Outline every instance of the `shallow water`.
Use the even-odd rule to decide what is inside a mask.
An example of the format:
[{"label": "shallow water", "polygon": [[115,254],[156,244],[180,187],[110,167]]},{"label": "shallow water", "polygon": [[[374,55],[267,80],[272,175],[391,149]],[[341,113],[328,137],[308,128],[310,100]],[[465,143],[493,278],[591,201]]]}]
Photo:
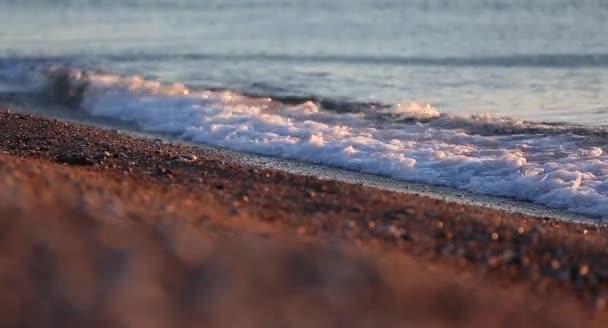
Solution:
[{"label": "shallow water", "polygon": [[607,4],[599,1],[393,1],[202,1],[96,1],[0,1],[0,30],[9,32],[0,35],[0,92],[7,98],[37,98],[75,108],[87,115],[128,122],[147,132],[170,134],[182,140],[380,175],[400,180],[451,187],[476,193],[519,199],[570,212],[602,218],[608,213],[608,156],[606,152],[608,113],[608,71]]}]

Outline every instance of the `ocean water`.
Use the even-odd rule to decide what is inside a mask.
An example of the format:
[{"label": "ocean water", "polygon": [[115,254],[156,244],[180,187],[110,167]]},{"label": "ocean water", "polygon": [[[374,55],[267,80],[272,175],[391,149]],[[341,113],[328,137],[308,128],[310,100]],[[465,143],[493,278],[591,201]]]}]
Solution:
[{"label": "ocean water", "polygon": [[434,0],[388,1],[361,0],[266,1],[63,0],[0,0],[0,99],[30,99],[57,104],[98,117],[134,123],[144,131],[171,134],[182,139],[242,151],[311,162],[405,180],[452,187],[473,192],[530,201],[566,211],[603,218],[608,214],[608,2],[588,0]]}]

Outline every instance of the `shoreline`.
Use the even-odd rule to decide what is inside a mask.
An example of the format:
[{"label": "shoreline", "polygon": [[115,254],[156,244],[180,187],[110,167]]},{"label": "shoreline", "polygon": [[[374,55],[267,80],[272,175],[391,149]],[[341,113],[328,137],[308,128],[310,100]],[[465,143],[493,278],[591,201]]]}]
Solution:
[{"label": "shoreline", "polygon": [[[141,227],[142,231],[159,225],[171,231],[170,236],[181,236],[179,227],[185,226],[184,249],[198,249],[197,236],[208,236],[219,249],[228,243],[234,257],[251,252],[248,238],[269,240],[272,258],[283,259],[283,252],[305,252],[312,246],[311,263],[345,262],[336,271],[352,265],[354,272],[365,272],[358,279],[377,279],[381,285],[363,283],[369,290],[355,289],[357,295],[347,294],[355,282],[334,273],[322,280],[343,282],[347,285],[320,285],[329,296],[377,298],[377,303],[346,302],[343,308],[325,306],[326,315],[339,317],[341,321],[326,322],[328,327],[338,322],[357,322],[357,308],[366,307],[375,315],[393,319],[388,325],[413,320],[411,312],[399,314],[405,304],[426,304],[418,324],[428,324],[434,314],[443,320],[435,325],[488,323],[517,313],[517,322],[541,326],[566,326],[584,320],[588,325],[606,322],[605,312],[608,301],[608,241],[604,227],[531,216],[445,200],[265,168],[235,158],[233,153],[131,136],[111,130],[0,110],[0,212],[6,214],[3,224],[11,226],[9,216],[24,220],[15,229],[32,240],[47,235],[41,216],[49,215],[49,236],[64,235],[63,229],[87,232],[87,222],[112,230],[126,223]],[[197,259],[204,255],[163,250],[158,251],[183,266],[191,256]],[[127,240],[137,235],[128,234],[104,247],[129,249]],[[146,247],[157,249],[161,241],[152,233],[143,233]],[[416,283],[443,297],[427,299],[424,291],[408,294]],[[274,290],[267,305],[281,302],[292,294]],[[66,272],[87,272],[88,264],[66,265]],[[443,298],[460,300],[463,307],[440,303]],[[106,317],[120,321],[126,316],[112,310]],[[299,286],[297,281],[288,280],[279,285],[288,289]],[[62,241],[48,251],[64,255]],[[142,272],[140,278],[154,282],[161,278]],[[156,262],[144,251],[136,260]],[[82,249],[83,253],[97,254],[98,245]],[[66,248],[88,242],[74,237]],[[276,269],[262,254],[254,259]],[[348,250],[331,255],[332,244]],[[39,224],[38,235],[30,236],[26,231]],[[179,277],[187,272],[178,265],[173,273]],[[15,260],[20,263],[26,255],[13,252]],[[168,301],[162,308],[163,313],[176,305]],[[242,291],[249,297],[264,289]],[[9,270],[2,274],[12,277],[20,273]],[[198,224],[202,227],[194,233],[189,226]],[[36,279],[25,279],[23,285],[33,284]],[[484,302],[500,294],[498,302]],[[302,304],[297,302],[293,306],[302,311]],[[78,305],[83,300],[75,291]],[[315,272],[301,278],[307,281]],[[27,300],[28,294],[17,288]],[[44,307],[36,303],[28,308]]]},{"label": "shoreline", "polygon": [[148,139],[159,139],[166,143],[183,145],[200,148],[208,152],[218,152],[234,161],[264,169],[278,170],[298,175],[304,175],[353,184],[358,184],[379,189],[429,197],[435,199],[482,207],[541,218],[556,219],[576,223],[591,224],[600,226],[607,225],[602,219],[551,208],[543,205],[515,199],[474,193],[450,187],[430,185],[394,179],[387,177],[294,160],[272,157],[251,153],[246,153],[225,149],[210,145],[181,140],[169,135],[156,134],[143,132],[128,123],[111,119],[99,118],[68,111],[64,107],[58,106],[49,112],[49,104],[41,105],[30,104],[30,106],[24,104],[17,106],[17,113],[28,114],[43,118],[60,120],[75,124],[83,124],[98,128],[121,131],[133,136]]}]

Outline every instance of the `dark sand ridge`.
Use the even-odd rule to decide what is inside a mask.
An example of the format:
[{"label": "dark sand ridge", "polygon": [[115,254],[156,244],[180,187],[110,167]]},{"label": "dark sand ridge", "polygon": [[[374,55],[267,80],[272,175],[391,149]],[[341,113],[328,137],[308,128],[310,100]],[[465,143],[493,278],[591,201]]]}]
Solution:
[{"label": "dark sand ridge", "polygon": [[189,326],[200,325],[244,327],[249,326],[398,326],[409,323],[415,326],[477,325],[492,326],[534,325],[539,326],[603,325],[608,294],[608,239],[602,227],[534,218],[506,212],[265,169],[236,162],[220,152],[128,136],[108,130],[3,112],[0,116],[0,269],[2,287],[0,326],[14,326],[21,323],[37,326]]}]

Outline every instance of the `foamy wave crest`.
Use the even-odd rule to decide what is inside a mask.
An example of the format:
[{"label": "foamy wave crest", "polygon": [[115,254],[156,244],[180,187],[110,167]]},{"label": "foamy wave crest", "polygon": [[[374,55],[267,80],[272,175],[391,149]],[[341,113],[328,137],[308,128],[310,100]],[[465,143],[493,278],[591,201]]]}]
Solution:
[{"label": "foamy wave crest", "polygon": [[383,113],[406,119],[382,120],[366,111],[341,113],[324,109],[315,102],[288,104],[268,98],[247,97],[237,93],[191,90],[182,85],[166,85],[136,77],[123,77],[106,74],[77,74],[69,73],[69,86],[86,84],[79,107],[91,115],[133,122],[146,131],[172,134],[182,139],[242,151],[316,163],[415,182],[452,187],[472,192],[513,198],[542,204],[550,207],[601,218],[608,216],[608,156],[604,147],[606,138],[593,133],[579,133],[574,129],[528,122],[479,116],[470,117],[441,114],[431,106],[415,104],[386,107]]},{"label": "foamy wave crest", "polygon": [[408,103],[406,102],[404,103],[400,103],[390,106],[386,113],[403,119],[411,119],[423,121],[424,120],[428,120],[440,117],[440,112],[435,108],[429,104],[424,104],[417,102],[412,102]]}]

